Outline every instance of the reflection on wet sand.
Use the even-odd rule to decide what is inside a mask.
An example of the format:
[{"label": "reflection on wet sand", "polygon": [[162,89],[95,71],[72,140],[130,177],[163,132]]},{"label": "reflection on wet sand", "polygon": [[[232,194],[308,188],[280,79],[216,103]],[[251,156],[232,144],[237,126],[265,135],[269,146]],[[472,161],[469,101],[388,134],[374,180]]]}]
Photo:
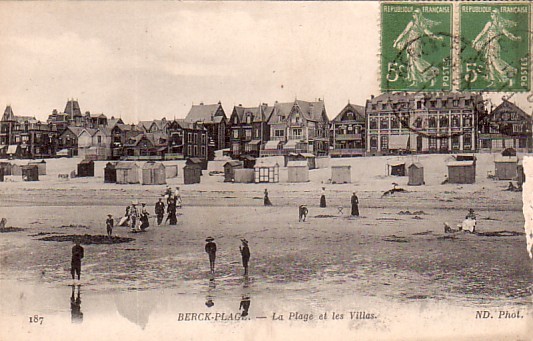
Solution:
[{"label": "reflection on wet sand", "polygon": [[77,292],[77,296],[75,298],[75,285],[71,285],[72,288],[70,300],[71,318],[71,322],[74,323],[82,323],[83,321],[83,314],[81,311],[81,286],[79,285],[76,287],[78,288]]},{"label": "reflection on wet sand", "polygon": [[250,307],[251,302],[250,297],[249,295],[243,295],[242,298],[241,303],[240,301],[239,312],[242,308],[241,317],[245,317],[248,316],[248,312]]},{"label": "reflection on wet sand", "polygon": [[148,323],[150,315],[155,309],[157,304],[159,295],[158,292],[144,291],[137,291],[131,292],[118,293],[114,295],[116,308],[120,315],[144,329]]}]

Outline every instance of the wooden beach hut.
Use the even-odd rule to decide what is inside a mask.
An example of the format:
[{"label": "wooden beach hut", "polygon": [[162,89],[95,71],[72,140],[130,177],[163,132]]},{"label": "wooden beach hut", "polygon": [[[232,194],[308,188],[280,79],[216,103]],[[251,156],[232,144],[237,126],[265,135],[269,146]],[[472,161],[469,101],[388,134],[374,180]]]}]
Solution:
[{"label": "wooden beach hut", "polygon": [[172,164],[173,165],[167,164],[165,164],[165,168],[166,176],[167,179],[176,178],[178,175],[178,165]]},{"label": "wooden beach hut", "polygon": [[186,161],[186,164],[184,168],[183,167],[184,184],[191,184],[200,183],[201,179],[202,171],[202,160],[198,158],[191,158]]},{"label": "wooden beach hut", "polygon": [[22,165],[18,164],[11,164],[11,175],[20,176],[22,175]]},{"label": "wooden beach hut", "polygon": [[139,184],[139,166],[134,162],[119,162],[116,166],[116,180],[117,184]]},{"label": "wooden beach hut", "polygon": [[117,182],[117,178],[116,163],[108,162],[105,167],[104,170],[104,183],[115,183]]},{"label": "wooden beach hut", "polygon": [[335,165],[331,166],[331,183],[335,184],[350,183],[351,183],[351,166],[349,165]]},{"label": "wooden beach hut", "polygon": [[244,168],[242,169],[235,169],[234,172],[234,183],[253,183],[254,181],[254,173],[255,175],[254,169]]},{"label": "wooden beach hut", "polygon": [[243,162],[235,160],[231,160],[231,161],[226,162],[223,167],[224,169],[224,182],[233,182],[234,180],[234,171],[237,169],[242,169],[243,167]]},{"label": "wooden beach hut", "polygon": [[22,179],[25,181],[39,181],[39,170],[37,165],[25,165],[21,167],[22,175]]},{"label": "wooden beach hut", "polygon": [[94,175],[94,161],[85,159],[80,162],[77,166],[77,177],[93,177]]},{"label": "wooden beach hut", "polygon": [[248,155],[244,155],[240,157],[240,159],[243,163],[243,167],[249,169],[253,169],[254,167],[256,162],[256,158],[252,156]]},{"label": "wooden beach hut", "polygon": [[471,161],[452,161],[447,164],[448,170],[448,183],[457,184],[471,184],[475,183],[475,174],[476,172],[475,161],[469,160]]},{"label": "wooden beach hut", "polygon": [[12,165],[8,162],[0,162],[0,167],[3,171],[4,176],[12,175],[11,173]]},{"label": "wooden beach hut", "polygon": [[4,182],[4,169],[0,167],[0,182]]},{"label": "wooden beach hut", "polygon": [[495,171],[495,178],[499,180],[513,180],[517,177],[517,173],[518,157],[516,156],[497,156],[494,161]]},{"label": "wooden beach hut", "polygon": [[411,186],[418,186],[423,185],[425,184],[424,179],[424,168],[421,163],[416,162],[418,163],[412,163],[408,168],[408,185]]},{"label": "wooden beach hut", "polygon": [[389,169],[390,175],[395,176],[406,176],[406,167],[405,163],[401,162],[397,162],[399,163],[395,163],[389,164]]},{"label": "wooden beach hut", "polygon": [[517,183],[520,187],[525,181],[525,175],[522,161],[520,161],[517,166]]},{"label": "wooden beach hut", "polygon": [[279,164],[274,161],[267,161],[259,159],[254,167],[254,179],[255,183],[279,183]]},{"label": "wooden beach hut", "polygon": [[147,162],[142,166],[141,173],[141,185],[157,185],[166,184],[166,174],[165,167],[162,163],[158,162]]},{"label": "wooden beach hut", "polygon": [[35,165],[38,167],[39,175],[46,175],[46,164],[45,160],[41,160],[43,161],[32,161],[28,162],[28,165]]},{"label": "wooden beach hut", "polygon": [[292,183],[309,182],[309,167],[307,161],[291,161],[287,163],[288,173],[288,182]]}]

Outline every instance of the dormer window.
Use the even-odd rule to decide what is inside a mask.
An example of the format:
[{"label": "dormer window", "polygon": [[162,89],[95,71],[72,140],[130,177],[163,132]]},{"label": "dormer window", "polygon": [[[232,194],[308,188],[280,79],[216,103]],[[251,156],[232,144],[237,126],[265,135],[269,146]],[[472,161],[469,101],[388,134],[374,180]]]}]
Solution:
[{"label": "dormer window", "polygon": [[247,114],[246,121],[247,124],[251,124],[252,122],[252,117],[250,114],[248,116]]}]

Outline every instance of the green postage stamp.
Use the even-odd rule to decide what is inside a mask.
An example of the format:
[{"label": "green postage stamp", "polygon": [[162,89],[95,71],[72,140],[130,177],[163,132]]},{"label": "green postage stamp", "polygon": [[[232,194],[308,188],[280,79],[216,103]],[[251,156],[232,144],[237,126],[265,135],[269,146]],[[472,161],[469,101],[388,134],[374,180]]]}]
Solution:
[{"label": "green postage stamp", "polygon": [[399,2],[395,3],[381,3],[381,87],[383,91],[446,91],[452,89],[451,65],[452,57],[452,4],[446,3],[430,3]]},{"label": "green postage stamp", "polygon": [[531,47],[530,38],[530,3],[495,3],[483,2],[481,3],[460,3],[460,30],[461,42],[460,65],[460,90],[507,91],[530,91],[530,51]]}]

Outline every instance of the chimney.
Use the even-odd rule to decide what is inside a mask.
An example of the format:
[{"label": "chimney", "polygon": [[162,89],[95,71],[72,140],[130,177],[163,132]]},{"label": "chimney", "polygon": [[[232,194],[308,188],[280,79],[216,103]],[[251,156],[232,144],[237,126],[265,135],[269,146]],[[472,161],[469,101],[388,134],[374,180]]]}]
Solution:
[{"label": "chimney", "polygon": [[237,105],[240,107],[242,107],[242,104]]},{"label": "chimney", "polygon": [[201,101],[199,105],[204,105],[203,101],[202,103]]},{"label": "chimney", "polygon": [[374,99],[374,95],[371,95],[371,99]]}]

